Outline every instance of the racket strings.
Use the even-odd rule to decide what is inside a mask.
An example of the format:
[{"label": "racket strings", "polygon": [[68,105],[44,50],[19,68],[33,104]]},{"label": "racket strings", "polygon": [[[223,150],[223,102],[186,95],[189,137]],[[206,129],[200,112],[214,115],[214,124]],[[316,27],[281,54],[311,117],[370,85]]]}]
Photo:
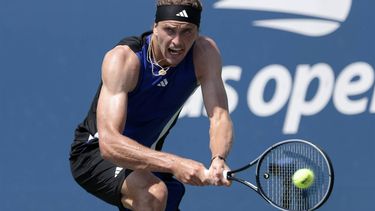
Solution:
[{"label": "racket strings", "polygon": [[[317,206],[327,194],[329,183],[329,171],[326,160],[321,153],[321,152],[312,146],[302,143],[291,143],[278,146],[268,152],[259,164],[259,175],[268,175],[263,177],[260,177],[258,185],[265,196],[267,198],[280,208],[287,210],[310,210]],[[313,184],[309,187],[305,189],[299,188],[294,185],[292,179],[293,174],[299,169],[303,169],[304,168],[310,169],[314,172],[315,178]]]}]

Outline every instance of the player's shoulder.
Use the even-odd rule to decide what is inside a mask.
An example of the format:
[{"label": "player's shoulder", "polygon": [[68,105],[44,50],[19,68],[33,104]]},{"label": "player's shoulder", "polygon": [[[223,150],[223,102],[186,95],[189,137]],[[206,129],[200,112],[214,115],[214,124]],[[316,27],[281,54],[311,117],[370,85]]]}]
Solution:
[{"label": "player's shoulder", "polygon": [[217,49],[217,45],[214,39],[213,39],[210,37],[201,35],[196,39],[195,44],[195,48],[199,50],[204,50]]},{"label": "player's shoulder", "polygon": [[203,55],[212,52],[218,52],[219,50],[217,45],[213,38],[206,36],[201,35],[196,39],[194,47],[194,53],[199,55]]},{"label": "player's shoulder", "polygon": [[194,47],[194,59],[203,60],[201,59],[205,60],[208,58],[215,57],[220,55],[220,52],[218,47],[215,41],[211,38],[207,36],[203,36],[201,35],[196,39]]},{"label": "player's shoulder", "polygon": [[215,74],[221,71],[221,57],[219,49],[217,46],[216,42],[211,38],[207,36],[199,36],[196,41],[194,47],[194,53],[193,55],[194,59],[194,63],[196,75],[201,84],[203,80],[205,82],[207,78],[211,78],[212,74]]},{"label": "player's shoulder", "polygon": [[103,75],[113,75],[117,77],[125,78],[130,76],[132,77],[137,75],[139,71],[140,66],[140,62],[137,55],[131,50],[129,46],[125,45],[118,45],[113,48],[106,53],[103,62],[102,67]]},{"label": "player's shoulder", "polygon": [[139,72],[140,64],[139,60],[137,56],[128,46],[124,45],[119,45],[108,51],[105,56],[103,61],[102,68],[102,77],[104,86],[115,86],[120,85],[124,91],[129,91],[133,90],[136,85],[137,79]]},{"label": "player's shoulder", "polygon": [[113,57],[120,57],[125,58],[123,57],[129,56],[135,54],[131,49],[129,46],[125,45],[118,45],[114,47],[107,52],[106,55]]},{"label": "player's shoulder", "polygon": [[109,62],[110,63],[116,63],[120,65],[123,64],[128,64],[130,65],[138,62],[137,56],[129,46],[125,45],[119,45],[117,46],[116,46],[110,50],[105,54],[104,61],[105,63]]}]

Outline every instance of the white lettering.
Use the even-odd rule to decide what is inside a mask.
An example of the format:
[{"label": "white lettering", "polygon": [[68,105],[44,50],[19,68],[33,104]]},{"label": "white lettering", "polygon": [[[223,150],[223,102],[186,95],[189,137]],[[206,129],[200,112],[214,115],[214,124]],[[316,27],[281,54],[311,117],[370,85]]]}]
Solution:
[{"label": "white lettering", "polygon": [[[295,134],[298,130],[302,116],[314,115],[321,111],[325,107],[329,101],[332,93],[334,82],[334,75],[333,71],[329,65],[322,63],[310,67],[307,65],[298,65],[296,72],[295,80],[287,111],[283,131],[286,134]],[[309,86],[314,79],[319,79],[319,84],[318,89],[312,99],[306,102],[306,95],[308,91]]]},{"label": "white lettering", "polygon": [[372,98],[372,101],[370,109],[370,113],[375,113],[375,86],[374,86]]},{"label": "white lettering", "polygon": [[[278,112],[285,104],[288,100],[291,88],[292,80],[289,71],[284,66],[280,65],[269,65],[258,72],[253,79],[248,89],[247,100],[249,108],[255,115],[262,116],[270,116]],[[264,98],[265,88],[267,83],[271,80],[275,80],[276,84],[274,94],[272,98],[269,102],[265,102]]]},{"label": "white lettering", "polygon": [[[262,117],[266,117],[274,115],[282,110],[287,105],[284,123],[282,130],[284,134],[294,134],[298,132],[303,117],[317,114],[325,108],[332,98],[332,103],[339,112],[345,115],[352,115],[364,113],[368,107],[370,113],[375,113],[375,89],[374,85],[375,77],[375,73],[373,68],[370,64],[363,62],[355,62],[344,68],[335,81],[334,71],[328,64],[320,63],[311,66],[305,64],[297,66],[295,71],[294,82],[287,67],[277,64],[271,64],[261,69],[253,78],[248,87],[247,94],[247,102],[250,111],[256,115]],[[231,113],[238,107],[239,96],[233,85],[229,85],[228,81],[241,81],[242,68],[238,66],[224,66],[222,74],[225,88],[227,92],[229,108]],[[180,117],[195,117],[206,116],[202,96],[201,90],[197,89],[193,96],[190,97],[182,111]],[[371,88],[373,86],[372,100],[370,104],[370,96],[364,96]],[[272,82],[276,83],[272,91],[268,85]]]},{"label": "white lettering", "polygon": [[355,100],[349,98],[352,96],[362,94],[370,89],[374,81],[374,75],[373,68],[369,64],[362,62],[359,62],[348,65],[337,78],[336,86],[334,91],[333,100],[335,107],[342,113],[347,115],[351,115],[363,113],[366,110],[368,102],[368,98],[364,97]]},{"label": "white lettering", "polygon": [[200,86],[189,99],[188,99],[180,113],[179,118],[185,117],[196,118],[200,117],[201,116],[203,112],[202,111],[204,107],[203,105],[203,101],[202,94]]}]

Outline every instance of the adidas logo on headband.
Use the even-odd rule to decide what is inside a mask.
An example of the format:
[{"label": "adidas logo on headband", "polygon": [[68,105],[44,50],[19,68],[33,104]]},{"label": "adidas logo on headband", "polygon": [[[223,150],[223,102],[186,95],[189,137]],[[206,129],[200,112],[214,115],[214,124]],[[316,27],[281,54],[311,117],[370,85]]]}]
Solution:
[{"label": "adidas logo on headband", "polygon": [[176,14],[176,16],[181,17],[183,17],[188,18],[188,14],[187,14],[186,10],[182,10],[182,11]]},{"label": "adidas logo on headband", "polygon": [[187,5],[160,5],[162,6],[157,6],[157,8],[155,16],[155,23],[157,23],[161,21],[169,20],[173,20],[187,22],[194,24],[198,27],[199,27],[200,23],[201,13],[201,9],[195,8],[191,6]]}]

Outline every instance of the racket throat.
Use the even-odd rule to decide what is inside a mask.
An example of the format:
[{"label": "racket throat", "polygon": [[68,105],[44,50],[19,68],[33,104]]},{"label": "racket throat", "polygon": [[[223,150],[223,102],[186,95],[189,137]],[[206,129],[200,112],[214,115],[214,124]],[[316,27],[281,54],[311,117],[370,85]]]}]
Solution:
[{"label": "racket throat", "polygon": [[233,177],[232,176],[231,180],[234,180],[243,184],[251,188],[257,192],[259,192],[258,190],[260,189],[256,186],[245,180]]}]

